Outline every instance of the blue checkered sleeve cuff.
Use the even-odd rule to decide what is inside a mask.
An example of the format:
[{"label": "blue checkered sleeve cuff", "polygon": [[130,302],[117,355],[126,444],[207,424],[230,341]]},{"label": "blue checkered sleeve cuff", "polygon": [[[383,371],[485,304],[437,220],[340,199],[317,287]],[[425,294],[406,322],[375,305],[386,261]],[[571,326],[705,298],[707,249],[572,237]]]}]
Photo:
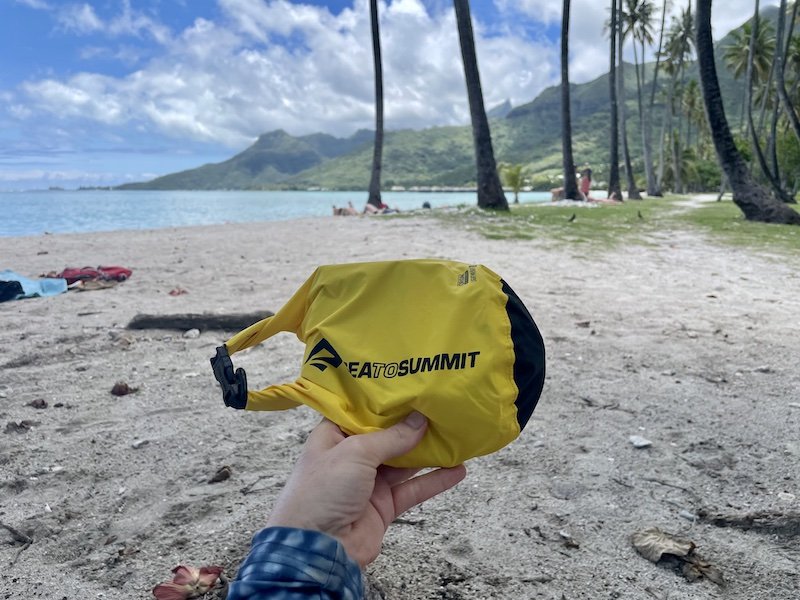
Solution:
[{"label": "blue checkered sleeve cuff", "polygon": [[306,600],[310,598],[321,600],[358,600],[364,596],[359,566],[347,556],[341,543],[328,535],[315,531],[278,527],[262,529],[253,538],[251,551],[239,568],[237,579],[230,584],[228,600]]}]

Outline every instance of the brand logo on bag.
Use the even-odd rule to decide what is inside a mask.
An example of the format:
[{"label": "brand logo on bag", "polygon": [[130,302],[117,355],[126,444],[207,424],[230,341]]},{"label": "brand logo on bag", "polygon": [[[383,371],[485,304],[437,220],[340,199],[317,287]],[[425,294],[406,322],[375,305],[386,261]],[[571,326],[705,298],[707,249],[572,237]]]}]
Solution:
[{"label": "brand logo on bag", "polygon": [[479,351],[436,354],[432,356],[408,358],[397,362],[357,361],[351,361],[345,362],[329,342],[324,337],[314,347],[305,361],[323,372],[330,366],[336,368],[345,363],[349,374],[354,378],[392,378],[436,371],[472,369],[476,367]]},{"label": "brand logo on bag", "polygon": [[323,338],[314,347],[305,362],[311,362],[311,365],[324,372],[328,366],[337,368],[341,365],[343,361],[341,357],[327,340]]},{"label": "brand logo on bag", "polygon": [[467,270],[458,276],[457,286],[462,286],[477,281],[476,272],[477,270],[475,265],[470,265]]}]

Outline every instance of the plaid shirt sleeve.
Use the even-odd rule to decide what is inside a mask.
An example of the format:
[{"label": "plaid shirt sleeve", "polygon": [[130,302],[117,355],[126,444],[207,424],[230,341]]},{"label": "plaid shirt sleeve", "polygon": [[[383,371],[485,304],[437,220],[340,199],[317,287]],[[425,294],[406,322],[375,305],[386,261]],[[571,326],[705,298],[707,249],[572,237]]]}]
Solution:
[{"label": "plaid shirt sleeve", "polygon": [[357,564],[347,556],[341,543],[328,535],[315,531],[278,527],[262,529],[254,536],[250,553],[240,566],[237,578],[229,586],[228,600],[350,600],[360,600],[363,596],[361,573]]}]

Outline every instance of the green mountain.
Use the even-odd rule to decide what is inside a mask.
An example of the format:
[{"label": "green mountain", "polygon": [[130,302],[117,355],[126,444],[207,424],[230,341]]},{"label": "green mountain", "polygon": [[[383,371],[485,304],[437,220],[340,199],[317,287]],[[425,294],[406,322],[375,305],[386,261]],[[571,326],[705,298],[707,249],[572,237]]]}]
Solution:
[{"label": "green mountain", "polygon": [[351,137],[344,139],[320,133],[299,137],[292,136],[281,129],[261,135],[249,148],[226,161],[163,176],[148,182],[122,185],[119,189],[159,189],[166,190],[189,189],[258,189],[274,187],[295,175],[315,166],[366,147],[372,148],[373,133],[365,130],[358,131]]},{"label": "green mountain", "polygon": [[[279,129],[263,135],[250,147],[226,161],[164,176],[148,182],[123,185],[119,189],[305,189],[313,187],[332,189],[367,189],[371,169],[373,132],[362,130],[345,139],[323,134],[294,137]],[[414,130],[386,131],[384,146],[382,182],[386,189],[396,186],[462,186],[474,184],[475,170],[471,128],[467,125]],[[498,162],[525,164],[538,187],[545,188],[561,179],[560,87],[554,86],[546,89],[532,102],[513,108],[506,103],[497,108],[491,121],[493,144]],[[577,166],[591,165],[601,178],[607,162],[610,115],[608,74],[589,82],[571,85],[573,148]],[[729,121],[734,128],[738,123],[744,85],[735,81],[723,63],[724,47],[730,43],[730,34],[716,46],[718,71]],[[625,64],[628,137],[634,161],[640,156],[641,134],[638,124],[635,71],[633,65]],[[659,77],[660,102],[664,101],[664,91],[670,83],[662,70]],[[697,78],[696,64],[688,64],[685,81]],[[660,113],[657,109],[654,125],[654,139],[659,135]],[[649,63],[646,75],[648,90],[655,64]],[[765,18],[775,17],[771,11],[765,11]]]}]

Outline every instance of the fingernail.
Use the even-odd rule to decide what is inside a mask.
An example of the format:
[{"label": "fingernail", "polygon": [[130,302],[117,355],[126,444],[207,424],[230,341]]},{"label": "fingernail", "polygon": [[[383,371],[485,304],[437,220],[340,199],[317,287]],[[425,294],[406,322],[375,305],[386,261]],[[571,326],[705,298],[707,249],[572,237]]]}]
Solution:
[{"label": "fingernail", "polygon": [[422,414],[416,411],[412,411],[406,418],[404,422],[414,429],[418,429],[424,426],[426,422],[426,417]]}]

